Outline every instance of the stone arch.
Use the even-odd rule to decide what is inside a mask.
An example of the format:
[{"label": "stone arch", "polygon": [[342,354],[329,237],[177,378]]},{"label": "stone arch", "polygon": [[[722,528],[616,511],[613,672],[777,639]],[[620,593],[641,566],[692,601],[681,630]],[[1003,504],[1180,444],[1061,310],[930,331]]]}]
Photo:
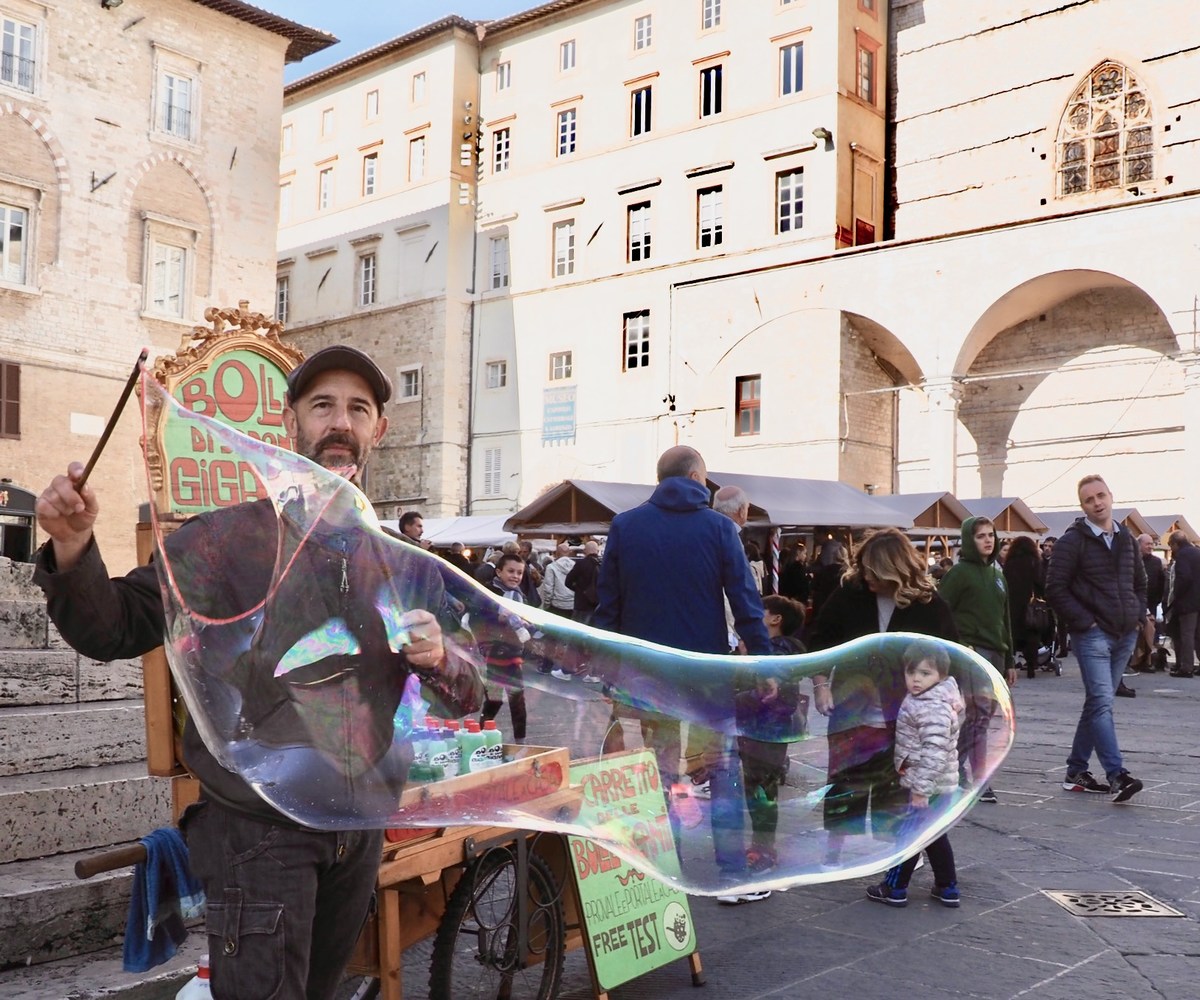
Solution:
[{"label": "stone arch", "polygon": [[[65,200],[71,189],[67,159],[62,145],[36,110],[3,100],[0,104],[0,145],[4,146],[12,162],[21,164],[22,176],[11,180],[11,187],[24,189],[37,197],[36,259],[31,260],[32,284],[38,284],[36,277],[41,268],[58,262],[61,254],[62,218]],[[32,183],[32,187],[21,184],[26,180]]]}]

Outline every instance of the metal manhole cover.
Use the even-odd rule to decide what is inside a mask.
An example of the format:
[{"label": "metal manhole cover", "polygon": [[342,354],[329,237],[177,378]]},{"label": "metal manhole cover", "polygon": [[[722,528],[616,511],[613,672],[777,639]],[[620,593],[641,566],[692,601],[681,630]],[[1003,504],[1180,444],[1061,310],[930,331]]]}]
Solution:
[{"label": "metal manhole cover", "polygon": [[1072,914],[1085,917],[1183,917],[1185,914],[1163,903],[1143,891],[1137,890],[1103,891],[1063,891],[1041,890],[1049,898]]}]

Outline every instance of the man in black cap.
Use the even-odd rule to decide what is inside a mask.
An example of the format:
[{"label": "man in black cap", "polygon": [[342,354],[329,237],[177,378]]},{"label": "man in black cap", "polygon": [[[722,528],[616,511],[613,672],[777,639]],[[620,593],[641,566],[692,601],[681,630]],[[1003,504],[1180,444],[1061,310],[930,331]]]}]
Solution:
[{"label": "man in black cap", "polygon": [[[393,749],[393,719],[409,676],[418,677],[425,697],[455,716],[476,709],[481,689],[476,665],[444,642],[443,628],[454,629],[436,562],[367,532],[319,522],[298,533],[291,515],[292,500],[277,513],[273,502],[252,502],[193,517],[164,542],[168,563],[184,562],[191,577],[201,580],[210,620],[240,619],[265,608],[253,642],[201,679],[216,686],[217,677],[240,691],[238,722],[251,736],[217,732],[217,739],[242,739],[276,751],[276,758],[301,761],[298,794],[326,804],[331,827],[377,811],[378,800],[364,807],[364,786],[394,804],[392,792],[405,781],[408,760]],[[261,798],[246,780],[217,761],[189,717],[183,740],[184,761],[201,782],[201,799],[181,818],[194,872],[205,885],[213,994],[224,997],[279,996],[315,999],[333,997],[368,911],[381,857],[382,830],[317,830],[304,825]],[[47,594],[49,613],[71,646],[101,661],[138,656],[164,642],[165,617],[156,568],[144,565],[121,578],[108,578],[92,532],[100,508],[92,485],[79,486],[83,465],[74,463],[37,498],[37,520],[50,539],[38,555],[35,578]],[[316,352],[290,374],[282,421],[299,454],[355,482],[388,427],[383,408],[391,394],[390,380],[366,354],[337,345]],[[285,670],[282,655],[303,646],[314,613],[334,615],[356,639],[356,649],[317,656]],[[399,617],[409,641],[396,653],[373,605],[384,579],[407,612]],[[292,571],[276,579],[274,569],[280,540],[293,549]],[[271,789],[278,803],[286,789]]]}]

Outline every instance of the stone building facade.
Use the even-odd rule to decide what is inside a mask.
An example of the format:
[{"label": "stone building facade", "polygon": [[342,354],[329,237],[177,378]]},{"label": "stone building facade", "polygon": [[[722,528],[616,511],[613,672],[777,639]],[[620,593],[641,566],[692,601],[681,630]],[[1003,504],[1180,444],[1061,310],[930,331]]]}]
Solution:
[{"label": "stone building facade", "polygon": [[[244,297],[270,311],[276,219],[275,194],[283,64],[331,44],[335,39],[235,0],[160,0],[140,10],[97,3],[0,0],[4,44],[0,67],[0,354],[0,467],[4,476],[36,493],[72,460],[87,460],[143,345],[156,354],[174,350],[211,304],[232,305]],[[103,509],[97,532],[111,570],[122,571],[135,562],[134,525],[147,491],[138,442],[140,423],[137,406],[130,403],[92,476]]]}]

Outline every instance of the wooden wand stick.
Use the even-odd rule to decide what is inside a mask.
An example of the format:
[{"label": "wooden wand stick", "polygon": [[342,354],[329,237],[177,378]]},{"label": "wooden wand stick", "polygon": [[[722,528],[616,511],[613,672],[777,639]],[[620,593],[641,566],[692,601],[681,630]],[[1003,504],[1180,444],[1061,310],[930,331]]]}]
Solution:
[{"label": "wooden wand stick", "polygon": [[143,347],[127,382],[98,442],[93,451],[84,469],[82,476],[75,486],[76,492],[81,492],[89,477],[101,453],[105,447],[126,404],[144,365],[148,358],[148,349]]}]

